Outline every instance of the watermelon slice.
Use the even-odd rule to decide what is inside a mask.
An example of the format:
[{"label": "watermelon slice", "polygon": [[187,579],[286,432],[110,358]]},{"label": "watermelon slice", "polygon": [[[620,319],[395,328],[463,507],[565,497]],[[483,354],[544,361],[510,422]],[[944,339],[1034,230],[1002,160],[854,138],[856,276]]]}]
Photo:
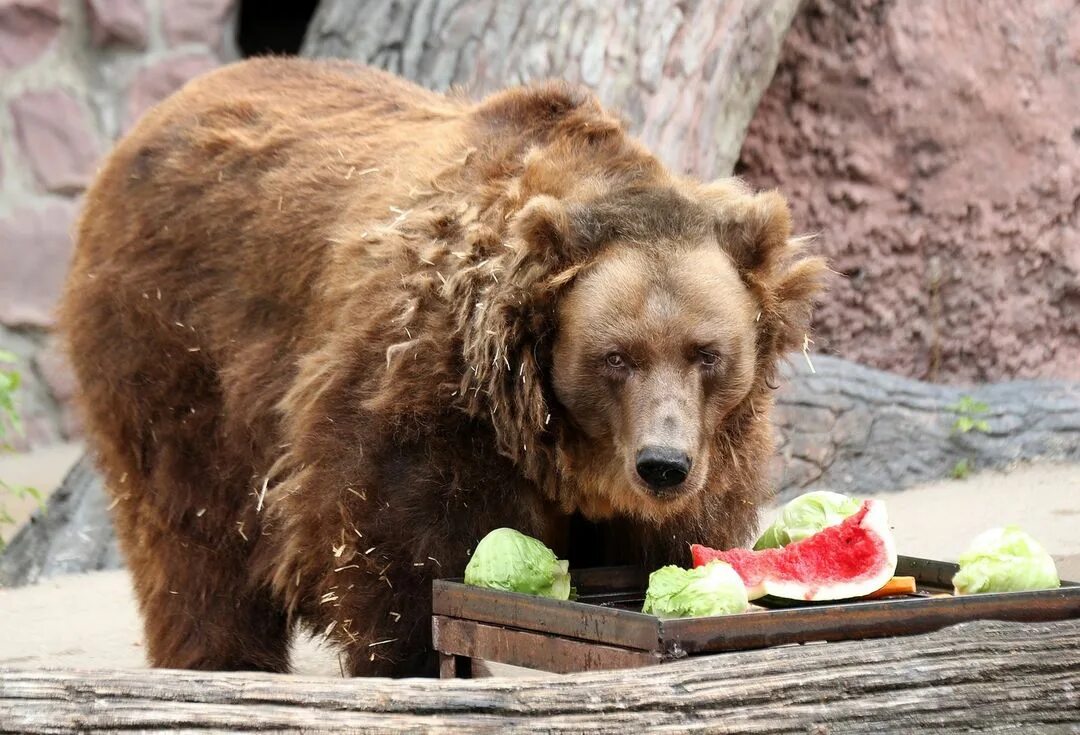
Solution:
[{"label": "watermelon slice", "polygon": [[743,549],[720,551],[696,544],[691,547],[695,568],[718,559],[731,564],[743,580],[751,600],[768,595],[786,599],[811,601],[847,599],[864,596],[881,588],[896,573],[897,557],[884,503],[877,500],[865,500],[858,511],[840,523],[782,548],[754,551]]}]

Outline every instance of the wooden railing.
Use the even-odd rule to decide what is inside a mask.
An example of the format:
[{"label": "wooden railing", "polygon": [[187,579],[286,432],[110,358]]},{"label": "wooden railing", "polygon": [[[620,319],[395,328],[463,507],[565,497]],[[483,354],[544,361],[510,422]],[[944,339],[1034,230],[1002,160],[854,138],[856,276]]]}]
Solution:
[{"label": "wooden railing", "polygon": [[705,657],[653,668],[561,676],[466,680],[331,679],[248,673],[222,673],[158,670],[0,670],[0,732],[64,733],[127,730],[473,733],[552,732],[604,732],[632,735],[643,732],[820,733],[875,732],[1080,732],[1080,619],[1044,624],[985,622],[961,624],[928,635],[776,648]]}]

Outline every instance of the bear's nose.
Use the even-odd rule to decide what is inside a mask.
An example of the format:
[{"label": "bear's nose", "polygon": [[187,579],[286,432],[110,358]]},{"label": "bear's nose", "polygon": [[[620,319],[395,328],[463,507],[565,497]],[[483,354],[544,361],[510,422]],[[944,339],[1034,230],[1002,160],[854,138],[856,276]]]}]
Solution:
[{"label": "bear's nose", "polygon": [[680,484],[684,481],[689,473],[692,462],[690,457],[683,451],[669,447],[655,446],[646,446],[638,452],[636,460],[636,468],[639,475],[649,486],[655,489],[671,488]]}]

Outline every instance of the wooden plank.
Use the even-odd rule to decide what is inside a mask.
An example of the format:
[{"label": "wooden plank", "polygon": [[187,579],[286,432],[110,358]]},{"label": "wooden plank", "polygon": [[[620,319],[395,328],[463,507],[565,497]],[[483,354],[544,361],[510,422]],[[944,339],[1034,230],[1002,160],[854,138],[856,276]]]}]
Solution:
[{"label": "wooden plank", "polygon": [[794,643],[910,635],[930,632],[958,623],[975,620],[994,620],[1018,622],[1040,622],[1080,618],[1080,587],[1064,587],[1058,590],[921,599],[916,598],[850,603],[839,606],[806,607],[728,616],[722,619],[702,618],[663,621],[660,627],[664,650],[669,652],[710,653]]},{"label": "wooden plank", "polygon": [[523,631],[436,615],[433,619],[433,646],[442,654],[452,654],[560,674],[585,671],[625,669],[660,664],[660,656],[654,653]]},{"label": "wooden plank", "polygon": [[581,593],[590,595],[614,592],[644,591],[648,583],[648,571],[639,567],[629,566],[619,566],[617,567],[594,567],[570,571],[573,585],[577,587]]},{"label": "wooden plank", "polygon": [[913,576],[922,587],[935,587],[942,590],[952,591],[952,579],[959,568],[958,564],[925,558],[899,555],[895,575],[900,576]]},{"label": "wooden plank", "polygon": [[659,622],[655,617],[635,612],[570,601],[558,601],[526,595],[478,588],[438,579],[433,584],[433,614],[573,638],[646,651],[659,650]]},{"label": "wooden plank", "polygon": [[[434,583],[434,614],[655,653],[665,657],[721,652],[774,645],[926,633],[956,623],[980,619],[1035,622],[1080,617],[1080,587],[1066,581],[1060,590],[933,599],[892,599],[824,605],[803,606],[715,618],[664,621],[630,610],[601,606],[595,603],[643,597],[646,573],[628,566],[578,571],[574,580],[581,594],[578,602],[564,602],[466,586],[458,580],[439,580]],[[951,579],[957,568],[956,564],[900,555],[896,573],[915,576],[921,586],[951,590]]]},{"label": "wooden plank", "polygon": [[970,623],[921,636],[758,650],[697,658],[648,669],[517,679],[446,680],[326,679],[265,674],[148,670],[110,671],[0,670],[0,730],[33,733],[101,732],[122,729],[209,731],[304,730],[308,732],[439,733],[595,732],[625,735],[626,731],[764,733],[795,732],[1077,732],[1080,727],[1080,620],[1026,624],[991,622]]},{"label": "wooden plank", "polygon": [[456,677],[455,657],[453,655],[440,652],[438,653],[439,667],[439,675],[440,679],[451,679]]}]

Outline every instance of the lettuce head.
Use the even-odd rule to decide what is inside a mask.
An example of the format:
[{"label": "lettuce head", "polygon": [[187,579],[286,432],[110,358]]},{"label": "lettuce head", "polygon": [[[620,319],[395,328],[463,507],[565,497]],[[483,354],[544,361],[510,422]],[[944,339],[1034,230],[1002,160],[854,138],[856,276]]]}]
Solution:
[{"label": "lettuce head", "polygon": [[488,533],[476,547],[465,570],[464,581],[469,585],[564,600],[569,599],[571,588],[567,561],[557,559],[555,553],[540,541],[509,528],[499,528]]},{"label": "lettuce head", "polygon": [[727,563],[717,560],[703,566],[687,570],[672,565],[663,567],[650,574],[648,588],[642,612],[662,618],[674,618],[724,615],[744,612],[748,606],[747,590],[738,573]]},{"label": "lettuce head", "polygon": [[953,579],[954,590],[957,595],[990,592],[1026,591],[1058,588],[1060,581],[1053,559],[1033,538],[1014,524],[1003,528],[993,528],[978,535],[967,550],[959,558],[959,570]]},{"label": "lettuce head", "polygon": [[761,536],[754,545],[754,551],[769,548],[779,548],[806,538],[819,532],[825,528],[839,524],[859,510],[862,504],[861,500],[830,491],[814,491],[800,496],[787,503],[781,510],[779,517]]}]

